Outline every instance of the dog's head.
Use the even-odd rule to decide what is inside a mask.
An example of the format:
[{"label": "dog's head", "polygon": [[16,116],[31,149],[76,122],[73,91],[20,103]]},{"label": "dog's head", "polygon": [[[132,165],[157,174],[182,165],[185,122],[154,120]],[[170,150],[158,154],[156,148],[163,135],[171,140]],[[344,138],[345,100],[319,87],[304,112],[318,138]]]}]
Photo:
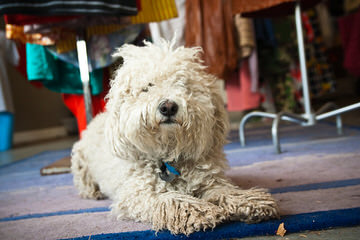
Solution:
[{"label": "dog's head", "polygon": [[123,45],[115,55],[123,58],[123,65],[116,71],[112,81],[107,104],[108,117],[105,127],[105,133],[110,144],[113,148],[114,153],[119,155],[136,154],[157,158],[178,158],[179,156],[196,159],[206,152],[221,148],[225,142],[228,125],[227,117],[222,98],[214,76],[206,73],[205,68],[201,63],[200,56],[201,48],[187,48],[181,47],[173,50],[172,44],[164,41],[160,47],[145,41],[145,47],[139,47],[132,45]]}]

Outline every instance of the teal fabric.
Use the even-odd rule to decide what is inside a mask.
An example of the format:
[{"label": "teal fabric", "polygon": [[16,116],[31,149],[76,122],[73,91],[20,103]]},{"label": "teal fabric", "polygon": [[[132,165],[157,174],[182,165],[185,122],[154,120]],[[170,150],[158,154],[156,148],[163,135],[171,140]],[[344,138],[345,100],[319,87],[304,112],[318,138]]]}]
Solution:
[{"label": "teal fabric", "polygon": [[[32,44],[27,43],[26,48],[27,75],[29,81],[41,81],[44,86],[53,91],[62,93],[77,94],[82,94],[83,92],[79,69],[72,64],[64,62],[53,55],[44,47],[40,45]],[[100,94],[103,90],[103,69],[97,69],[90,73],[90,86],[92,95]]]}]

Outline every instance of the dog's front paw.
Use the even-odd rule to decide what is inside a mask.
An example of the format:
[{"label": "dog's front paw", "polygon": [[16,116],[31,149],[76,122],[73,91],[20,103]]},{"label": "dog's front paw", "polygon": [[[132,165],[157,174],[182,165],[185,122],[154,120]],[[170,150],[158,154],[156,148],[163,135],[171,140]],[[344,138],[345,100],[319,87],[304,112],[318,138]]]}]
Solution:
[{"label": "dog's front paw", "polygon": [[168,229],[172,234],[183,234],[188,235],[194,232],[208,229],[212,229],[219,223],[225,219],[225,216],[222,209],[220,207],[208,202],[196,200],[193,198],[185,199],[167,199],[167,201],[162,201],[158,203],[152,219],[153,227],[156,231],[164,229]]},{"label": "dog's front paw", "polygon": [[271,194],[262,189],[250,189],[248,190],[243,190],[233,191],[229,194],[224,196],[222,200],[219,205],[225,210],[228,216],[228,219],[233,220],[242,221],[248,223],[254,223],[273,218],[279,218],[279,212],[278,207],[276,201],[272,198]]}]

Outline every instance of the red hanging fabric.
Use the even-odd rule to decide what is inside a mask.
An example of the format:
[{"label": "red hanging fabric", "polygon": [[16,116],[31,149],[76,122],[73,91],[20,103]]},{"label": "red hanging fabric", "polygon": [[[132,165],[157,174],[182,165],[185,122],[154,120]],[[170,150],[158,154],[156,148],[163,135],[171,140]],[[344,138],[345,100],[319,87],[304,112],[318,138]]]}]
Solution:
[{"label": "red hanging fabric", "polygon": [[[81,133],[85,130],[87,126],[86,115],[85,104],[83,95],[71,94],[62,94],[62,98],[64,103],[73,114],[76,118],[78,126],[79,135],[81,138]],[[93,117],[105,110],[106,103],[105,98],[109,90],[109,79],[110,75],[108,70],[104,70],[103,85],[103,91],[100,95],[92,96],[92,111]]]}]

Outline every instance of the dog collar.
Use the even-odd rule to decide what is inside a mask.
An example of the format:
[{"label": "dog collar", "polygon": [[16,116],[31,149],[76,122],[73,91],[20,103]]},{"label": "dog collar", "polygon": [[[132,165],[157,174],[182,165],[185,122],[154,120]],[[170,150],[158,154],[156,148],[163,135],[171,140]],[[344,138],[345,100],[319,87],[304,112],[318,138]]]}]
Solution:
[{"label": "dog collar", "polygon": [[180,173],[172,166],[167,162],[165,162],[161,161],[161,165],[160,168],[161,172],[159,174],[160,178],[165,181],[168,182],[170,182],[174,180],[176,176],[180,176]]}]

